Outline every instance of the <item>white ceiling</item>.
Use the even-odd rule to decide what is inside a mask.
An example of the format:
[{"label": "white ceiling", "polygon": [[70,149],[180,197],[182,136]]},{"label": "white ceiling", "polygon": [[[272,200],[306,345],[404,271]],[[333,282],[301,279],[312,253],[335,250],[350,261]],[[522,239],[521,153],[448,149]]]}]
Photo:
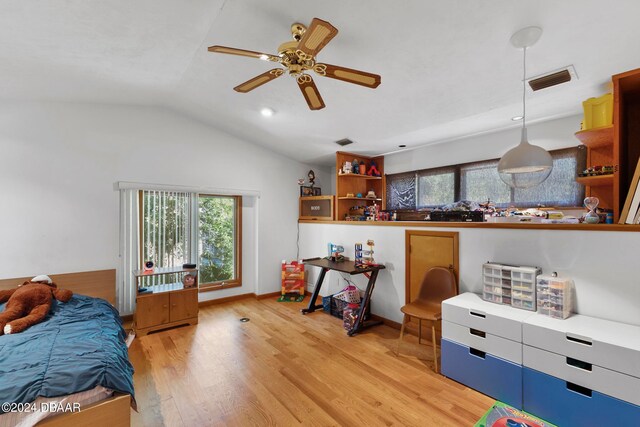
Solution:
[{"label": "white ceiling", "polygon": [[[7,99],[154,105],[169,107],[235,135],[304,161],[330,164],[338,147],[332,142],[347,137],[357,142],[347,149],[364,153],[383,153],[397,150],[398,144],[407,144],[409,148],[516,125],[510,119],[520,113],[522,53],[509,45],[512,32],[533,24],[545,30],[539,42],[528,51],[528,76],[533,76],[574,64],[580,80],[528,95],[528,117],[535,121],[580,113],[582,100],[603,93],[612,74],[640,67],[640,1],[632,0],[546,0],[462,0],[440,1],[329,0],[317,1],[283,0],[4,0],[0,2],[0,98]],[[238,94],[231,88],[271,68],[274,64],[249,58],[209,53],[206,47],[217,44],[276,54],[277,45],[290,40],[290,25],[295,22],[309,23],[314,16],[329,21],[341,31],[318,56],[319,61],[381,74],[383,83],[374,90],[323,77],[314,78],[327,106],[323,111],[309,111],[294,81],[286,76],[246,94]],[[278,114],[268,119],[258,114],[262,107],[272,107]]]}]

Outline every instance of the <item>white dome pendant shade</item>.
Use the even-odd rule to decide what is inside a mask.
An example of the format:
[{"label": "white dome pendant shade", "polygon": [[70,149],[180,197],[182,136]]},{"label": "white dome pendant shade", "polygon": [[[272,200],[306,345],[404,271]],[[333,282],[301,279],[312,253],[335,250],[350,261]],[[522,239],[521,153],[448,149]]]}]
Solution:
[{"label": "white dome pendant shade", "polygon": [[550,154],[543,148],[529,143],[527,138],[526,119],[526,90],[525,86],[526,80],[526,49],[536,43],[543,31],[537,27],[527,27],[515,33],[511,38],[511,43],[517,48],[523,48],[523,120],[520,144],[506,153],[500,160],[498,164],[498,170],[501,180],[511,187],[516,188],[530,188],[538,185],[545,181],[551,173],[553,165],[553,160]]}]

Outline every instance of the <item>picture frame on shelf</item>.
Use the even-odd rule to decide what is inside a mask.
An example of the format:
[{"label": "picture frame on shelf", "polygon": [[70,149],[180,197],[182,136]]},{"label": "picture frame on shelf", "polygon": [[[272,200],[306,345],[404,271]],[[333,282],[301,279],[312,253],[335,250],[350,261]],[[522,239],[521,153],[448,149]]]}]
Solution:
[{"label": "picture frame on shelf", "polygon": [[315,196],[320,196],[321,194],[321,188],[319,187],[305,186],[300,186],[300,196],[302,197]]}]

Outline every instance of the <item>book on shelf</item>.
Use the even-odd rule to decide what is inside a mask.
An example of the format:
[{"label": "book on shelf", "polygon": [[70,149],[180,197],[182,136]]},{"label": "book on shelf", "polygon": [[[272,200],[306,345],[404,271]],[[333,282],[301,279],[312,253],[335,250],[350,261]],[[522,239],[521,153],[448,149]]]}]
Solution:
[{"label": "book on shelf", "polygon": [[639,158],[633,178],[631,182],[625,203],[619,219],[619,224],[633,224],[638,222],[638,213],[640,206],[640,190],[639,186],[640,178],[640,160]]}]

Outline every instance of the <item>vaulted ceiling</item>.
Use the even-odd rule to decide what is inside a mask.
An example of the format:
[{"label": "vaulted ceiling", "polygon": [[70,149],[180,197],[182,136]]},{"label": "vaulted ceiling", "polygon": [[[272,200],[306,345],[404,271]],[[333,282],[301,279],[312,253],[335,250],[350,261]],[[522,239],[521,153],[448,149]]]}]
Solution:
[{"label": "vaulted ceiling", "polygon": [[[222,130],[303,161],[329,163],[338,146],[332,142],[346,137],[356,141],[348,150],[374,154],[395,151],[400,143],[411,147],[450,140],[465,135],[517,126],[510,118],[520,114],[522,55],[508,43],[512,32],[531,24],[544,28],[541,40],[528,51],[528,76],[535,76],[573,64],[580,78],[574,82],[528,94],[528,117],[536,121],[580,113],[582,100],[605,93],[612,74],[640,67],[640,2],[633,0],[562,0],[427,1],[341,0],[306,1],[284,0],[48,0],[3,0],[0,4],[0,99],[151,105],[170,108],[210,124]],[[208,46],[216,44],[276,54],[279,44],[291,40],[290,25],[295,22],[308,24],[314,16],[330,21],[340,32],[318,56],[320,61],[381,74],[383,83],[375,90],[320,77],[314,78],[327,106],[324,110],[310,112],[293,78],[283,77],[243,95],[231,88],[273,67],[272,63],[247,58],[206,52]],[[277,112],[268,119],[258,113],[265,106]]]}]

